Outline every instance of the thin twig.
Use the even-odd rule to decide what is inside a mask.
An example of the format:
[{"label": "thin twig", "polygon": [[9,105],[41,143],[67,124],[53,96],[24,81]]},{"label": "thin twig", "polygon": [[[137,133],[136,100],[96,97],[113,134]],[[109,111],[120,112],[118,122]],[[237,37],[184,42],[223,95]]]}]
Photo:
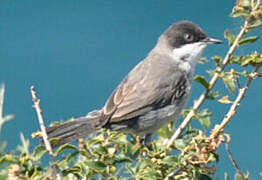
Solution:
[{"label": "thin twig", "polygon": [[31,86],[30,90],[31,90],[32,99],[34,103],[33,108],[37,109],[36,110],[36,111],[38,118],[41,131],[43,140],[44,142],[44,144],[50,156],[50,160],[53,164],[54,160],[54,154],[51,146],[49,140],[48,142],[48,138],[46,130],[44,123],[43,117],[42,115],[42,111],[40,107],[40,99],[37,98],[36,93],[34,86]]},{"label": "thin twig", "polygon": [[247,91],[250,86],[250,85],[254,78],[258,76],[259,74],[258,72],[259,66],[255,66],[254,71],[253,73],[249,75],[248,79],[244,87],[239,89],[239,92],[235,100],[230,108],[230,109],[227,114],[226,114],[224,118],[219,126],[215,128],[215,133],[211,134],[214,136],[218,135],[220,131],[222,131],[224,128],[229,122],[236,113],[236,110],[239,105],[244,97]]},{"label": "thin twig", "polygon": [[244,173],[242,172],[239,166],[234,158],[232,153],[231,152],[229,148],[228,143],[226,143],[225,148],[226,146],[226,150],[230,159],[231,160],[233,165],[236,169],[239,174],[241,174],[242,177],[245,177]]},{"label": "thin twig", "polygon": [[35,107],[38,118],[41,131],[43,140],[47,151],[48,151],[50,158],[51,165],[52,169],[52,178],[59,179],[61,179],[61,176],[59,168],[56,166],[55,161],[55,156],[53,152],[52,148],[49,141],[48,142],[48,138],[46,130],[44,123],[44,121],[41,108],[40,107],[40,99],[37,98],[36,93],[34,86],[31,86],[30,91],[31,91],[32,99],[34,103],[33,107],[34,109]]},{"label": "thin twig", "polygon": [[1,133],[3,124],[8,121],[14,118],[14,115],[10,114],[12,115],[9,115],[3,116],[4,98],[5,94],[5,86],[6,85],[2,84],[0,90],[0,143],[1,141]]},{"label": "thin twig", "polygon": [[39,122],[40,127],[42,134],[43,139],[45,146],[51,157],[54,157],[54,154],[49,141],[48,142],[48,138],[46,130],[44,123],[43,117],[42,115],[42,111],[40,107],[40,99],[37,98],[36,93],[34,86],[31,86],[30,90],[31,90],[32,99],[34,103],[33,107],[36,109],[37,114]]},{"label": "thin twig", "polygon": [[1,85],[0,94],[0,118],[4,117],[3,116],[3,109],[4,99],[5,89],[5,85],[3,84]]},{"label": "thin twig", "polygon": [[[219,73],[216,72],[210,81],[208,89],[202,94],[194,105],[192,109],[187,116],[180,125],[169,141],[167,145],[167,148],[169,148],[173,143],[181,134],[186,127],[191,121],[198,110],[203,103],[210,92],[215,85],[217,81],[219,78]],[[238,46],[239,41],[240,41],[247,31],[248,23],[248,21],[246,21],[245,20],[244,25],[239,33],[236,38],[233,44],[230,48],[225,57],[219,70],[219,72],[225,71],[224,70],[225,68],[229,62],[231,56],[234,52]]]}]

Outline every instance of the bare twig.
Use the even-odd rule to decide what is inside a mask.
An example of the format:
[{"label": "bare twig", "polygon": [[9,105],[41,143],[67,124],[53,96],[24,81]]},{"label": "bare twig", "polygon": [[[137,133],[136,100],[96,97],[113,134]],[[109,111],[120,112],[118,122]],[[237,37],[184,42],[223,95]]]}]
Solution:
[{"label": "bare twig", "polygon": [[1,85],[0,94],[0,118],[3,117],[3,109],[4,99],[5,89],[5,85],[3,84]]},{"label": "bare twig", "polygon": [[242,172],[239,166],[234,158],[232,153],[231,152],[229,148],[228,143],[226,143],[225,148],[226,146],[226,150],[230,159],[232,162],[232,163],[236,169],[239,174],[241,174],[242,177],[245,177],[244,173]]},{"label": "bare twig", "polygon": [[14,118],[14,115],[9,115],[3,116],[4,99],[5,91],[5,86],[6,85],[2,84],[0,90],[0,141],[1,139],[1,132],[3,124],[8,121]]},{"label": "bare twig", "polygon": [[44,123],[44,121],[41,108],[40,107],[40,99],[37,98],[36,93],[34,86],[31,86],[30,91],[31,91],[32,99],[34,103],[33,107],[34,109],[35,107],[38,118],[41,131],[42,136],[44,143],[45,146],[47,151],[48,151],[50,158],[51,165],[52,169],[51,168],[52,173],[52,177],[55,177],[57,179],[61,179],[61,175],[58,173],[60,172],[58,167],[55,164],[55,156],[53,152],[52,148],[49,141],[48,142],[48,138],[46,130]]},{"label": "bare twig", "polygon": [[37,98],[36,93],[34,86],[31,86],[30,90],[31,90],[32,99],[34,103],[33,108],[37,109],[36,110],[37,115],[38,117],[40,128],[42,133],[42,137],[44,142],[44,144],[47,150],[48,151],[51,158],[51,161],[53,161],[54,155],[52,148],[49,141],[48,142],[48,138],[46,130],[44,123],[43,117],[42,115],[42,111],[40,107],[40,99]]},{"label": "bare twig", "polygon": [[230,108],[230,109],[226,115],[225,116],[223,120],[220,125],[219,125],[214,129],[214,133],[211,134],[214,136],[215,136],[220,133],[219,132],[223,130],[224,128],[229,122],[236,113],[236,110],[239,105],[244,97],[250,85],[254,78],[258,76],[259,74],[258,72],[259,66],[255,66],[254,71],[253,73],[249,75],[248,79],[244,87],[239,89],[239,92],[235,100]]},{"label": "bare twig", "polygon": [[[216,83],[219,78],[219,73],[215,73],[209,83],[209,86],[206,91],[202,94],[194,105],[192,109],[187,116],[180,125],[169,141],[167,145],[167,148],[169,148],[173,143],[181,134],[188,124],[189,124],[196,113],[205,100],[208,95]],[[230,58],[238,46],[239,41],[240,41],[247,31],[248,26],[248,22],[247,19],[244,23],[244,25],[239,33],[236,38],[233,44],[230,48],[226,55],[226,56],[223,61],[221,67],[216,70],[220,72],[224,71],[225,68],[229,62]]]}]

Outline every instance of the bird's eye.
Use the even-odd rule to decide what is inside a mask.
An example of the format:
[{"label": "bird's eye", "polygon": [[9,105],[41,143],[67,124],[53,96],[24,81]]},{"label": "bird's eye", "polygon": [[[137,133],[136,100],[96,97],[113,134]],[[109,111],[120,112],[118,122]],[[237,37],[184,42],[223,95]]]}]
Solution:
[{"label": "bird's eye", "polygon": [[194,41],[192,40],[194,39],[193,35],[187,33],[184,35],[184,39],[188,42]]}]

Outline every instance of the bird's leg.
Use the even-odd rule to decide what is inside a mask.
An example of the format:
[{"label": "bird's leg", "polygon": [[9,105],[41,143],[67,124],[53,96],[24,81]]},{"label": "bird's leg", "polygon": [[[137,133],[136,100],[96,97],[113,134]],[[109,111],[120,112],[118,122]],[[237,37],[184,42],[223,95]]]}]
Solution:
[{"label": "bird's leg", "polygon": [[152,134],[146,134],[143,140],[142,144],[148,148],[149,150],[153,150],[152,145]]}]

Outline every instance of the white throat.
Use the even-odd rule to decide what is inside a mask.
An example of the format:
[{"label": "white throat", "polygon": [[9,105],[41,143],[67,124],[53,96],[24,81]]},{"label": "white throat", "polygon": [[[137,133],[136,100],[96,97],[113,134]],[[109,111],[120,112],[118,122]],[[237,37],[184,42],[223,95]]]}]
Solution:
[{"label": "white throat", "polygon": [[197,42],[195,43],[189,44],[183,45],[183,46],[179,48],[175,48],[172,52],[172,55],[175,60],[179,60],[180,68],[184,70],[193,74],[194,72],[195,66],[203,51],[207,46],[207,44],[202,42]]}]

